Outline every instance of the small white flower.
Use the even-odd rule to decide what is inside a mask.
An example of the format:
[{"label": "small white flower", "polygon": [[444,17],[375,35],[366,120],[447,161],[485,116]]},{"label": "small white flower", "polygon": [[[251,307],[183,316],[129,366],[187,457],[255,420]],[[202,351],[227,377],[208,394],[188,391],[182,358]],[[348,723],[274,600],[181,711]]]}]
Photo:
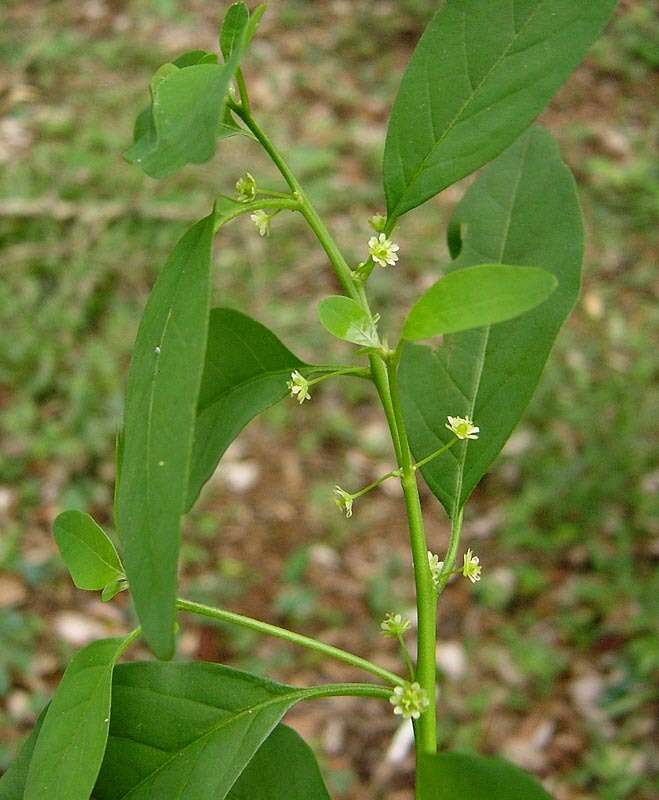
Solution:
[{"label": "small white flower", "polygon": [[264,237],[270,235],[270,215],[263,210],[259,210],[249,216],[257,227],[261,236]]},{"label": "small white flower", "polygon": [[463,557],[463,567],[462,572],[463,576],[469,579],[473,584],[481,579],[481,574],[482,568],[479,562],[479,558],[473,554],[473,553],[470,547]]},{"label": "small white flower", "polygon": [[383,267],[395,265],[399,258],[397,254],[399,250],[399,246],[387,238],[385,233],[381,233],[377,236],[371,237],[368,242],[369,252],[374,261],[379,265]]},{"label": "small white flower", "polygon": [[291,379],[287,381],[287,386],[290,392],[291,398],[296,399],[300,405],[304,403],[305,400],[310,400],[311,398],[309,391],[309,384],[307,380],[298,370],[294,370],[291,374]]},{"label": "small white flower", "polygon": [[380,625],[383,635],[395,638],[401,636],[410,628],[411,624],[410,620],[402,615],[397,613],[387,613]]},{"label": "small white flower", "polygon": [[390,702],[394,707],[394,714],[402,716],[405,719],[418,719],[430,704],[427,694],[417,681],[412,683],[407,683],[403,686],[396,686],[393,691],[390,697]]},{"label": "small white flower", "polygon": [[354,497],[337,485],[334,489],[335,501],[337,505],[345,514],[346,518],[351,518],[353,511],[353,505]]},{"label": "small white flower", "polygon": [[254,200],[256,196],[256,182],[253,176],[249,172],[245,172],[238,180],[235,185],[238,202],[250,202]]},{"label": "small white flower", "polygon": [[376,233],[380,233],[384,231],[386,225],[387,219],[386,215],[380,214],[376,214],[369,218],[369,225]]},{"label": "small white flower", "polygon": [[439,585],[439,577],[445,562],[439,560],[439,556],[428,550],[428,562],[433,583],[436,589]]},{"label": "small white flower", "polygon": [[472,420],[468,417],[457,417],[447,416],[448,422],[445,427],[449,430],[459,439],[470,439],[474,440],[479,438],[478,435],[480,428],[474,425]]}]

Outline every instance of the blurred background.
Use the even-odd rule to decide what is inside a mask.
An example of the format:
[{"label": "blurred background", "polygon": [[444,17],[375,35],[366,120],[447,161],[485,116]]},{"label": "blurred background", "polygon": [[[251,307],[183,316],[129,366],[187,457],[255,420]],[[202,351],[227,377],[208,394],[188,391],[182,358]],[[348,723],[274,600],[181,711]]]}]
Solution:
[{"label": "blurred background", "polygon": [[[543,116],[579,182],[589,238],[582,298],[553,352],[537,395],[523,421],[467,509],[464,539],[485,564],[482,583],[455,582],[446,593],[440,610],[441,745],[502,754],[539,776],[558,800],[648,800],[659,797],[656,748],[659,654],[656,611],[659,596],[656,434],[657,408],[657,275],[659,191],[659,11],[655,3],[625,0],[605,35]],[[189,222],[207,213],[215,193],[228,191],[245,168],[274,189],[281,183],[250,141],[224,140],[214,161],[156,183],[122,160],[136,114],[147,101],[147,81],[158,66],[190,48],[216,49],[217,22],[229,3],[202,0],[4,0],[0,14],[0,443],[0,770],[5,768],[76,648],[97,637],[128,629],[126,595],[107,605],[71,586],[51,536],[51,520],[66,507],[85,509],[110,528],[114,448],[130,351],[144,302],[159,267]],[[229,452],[184,527],[183,594],[288,626],[398,668],[395,645],[378,634],[384,612],[411,610],[413,591],[402,503],[393,480],[360,502],[347,522],[331,502],[334,483],[355,489],[393,467],[386,431],[368,385],[350,380],[318,387],[310,404],[283,403],[249,426]],[[272,0],[245,66],[255,112],[284,150],[351,258],[363,257],[370,215],[382,209],[380,163],[389,110],[404,66],[438,0]],[[347,353],[315,324],[315,302],[337,288],[326,260],[300,219],[280,214],[267,240],[245,218],[222,230],[216,249],[216,303],[240,308],[269,326],[301,357],[330,361]],[[288,719],[314,746],[336,799],[410,798],[412,758],[406,742],[388,708],[369,701],[336,698],[296,708]],[[405,217],[397,233],[402,261],[373,277],[374,304],[391,327],[447,260],[444,227],[464,183]],[[242,631],[185,620],[180,656],[221,661],[299,684],[358,678],[350,669]],[[439,553],[446,544],[448,527],[442,510],[424,488],[430,546]]]}]

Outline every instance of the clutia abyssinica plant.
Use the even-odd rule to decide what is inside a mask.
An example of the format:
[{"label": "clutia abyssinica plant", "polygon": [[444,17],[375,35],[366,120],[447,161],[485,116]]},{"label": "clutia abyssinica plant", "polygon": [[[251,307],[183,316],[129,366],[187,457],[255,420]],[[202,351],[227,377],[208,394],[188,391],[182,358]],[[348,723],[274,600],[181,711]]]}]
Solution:
[{"label": "clutia abyssinica plant", "polygon": [[[114,519],[123,557],[92,517],[73,509],[55,520],[54,536],[76,586],[109,599],[128,589],[140,626],[127,637],[97,640],[74,655],[53,697],[13,765],[0,782],[0,800],[219,800],[223,799],[320,800],[329,796],[310,748],[280,721],[294,704],[342,694],[391,704],[394,713],[413,721],[416,750],[416,797],[425,800],[538,800],[549,796],[535,780],[504,760],[437,750],[436,689],[436,618],[438,601],[454,574],[477,582],[482,568],[476,555],[459,547],[463,506],[524,412],[558,331],[578,297],[583,245],[582,223],[574,181],[549,133],[531,124],[604,27],[616,0],[445,0],[427,27],[404,74],[388,126],[383,167],[386,213],[373,216],[362,262],[349,263],[281,153],[254,116],[241,66],[265,8],[230,5],[220,29],[219,54],[194,50],[161,67],[150,81],[151,103],[138,117],[127,159],[155,179],[212,158],[219,141],[244,133],[273,160],[287,188],[266,191],[249,172],[237,181],[235,197],[218,196],[210,213],[185,232],[156,280],[142,318],[129,371],[123,428],[118,440]],[[260,621],[177,597],[180,524],[230,443],[254,416],[289,395],[303,404],[319,382],[349,374],[373,382],[391,434],[396,468],[360,491],[336,487],[335,500],[348,518],[357,500],[386,479],[400,480],[409,527],[417,610],[415,659],[407,650],[411,621],[393,610],[381,623],[383,633],[399,640],[406,669],[398,675],[352,653]],[[233,308],[210,308],[213,240],[229,221],[247,214],[265,236],[275,215],[287,211],[303,216],[323,249],[344,293],[321,301],[319,321],[330,334],[355,345],[355,365],[305,364],[261,324]],[[274,636],[361,669],[377,681],[293,688],[218,664],[173,662],[177,613],[191,613]],[[440,279],[412,305],[394,347],[389,347],[367,298],[368,280],[375,269],[394,269],[402,253],[392,238],[402,216],[487,163],[456,209],[447,231],[451,260]],[[452,527],[447,551],[441,556],[428,550],[418,489],[420,475],[447,512]],[[116,664],[138,637],[146,642],[158,660]]]}]

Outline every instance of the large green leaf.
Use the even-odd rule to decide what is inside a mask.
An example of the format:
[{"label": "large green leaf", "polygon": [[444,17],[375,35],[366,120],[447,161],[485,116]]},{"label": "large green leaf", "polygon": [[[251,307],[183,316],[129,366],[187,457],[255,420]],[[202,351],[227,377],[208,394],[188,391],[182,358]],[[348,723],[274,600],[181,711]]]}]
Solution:
[{"label": "large green leaf", "polygon": [[116,517],[123,547],[126,572],[145,638],[158,657],[170,658],[174,649],[174,625],[178,555],[180,543],[180,516],[184,509],[189,477],[195,418],[206,348],[211,284],[210,279],[214,218],[212,214],[188,230],[178,243],[158,278],[147,303],[137,336],[129,373],[124,420],[124,449],[116,501]]},{"label": "large green leaf", "polygon": [[354,300],[348,297],[336,295],[324,298],[319,305],[318,314],[321,323],[329,333],[338,338],[365,347],[377,347],[379,343],[375,320]]},{"label": "large green leaf", "polygon": [[44,717],[31,757],[28,750],[29,767],[25,784],[24,800],[88,800],[99,772],[106,746],[110,717],[112,678],[115,663],[127,644],[127,638],[97,640],[77,653],[68,666]]},{"label": "large green leaf", "polygon": [[578,296],[583,248],[583,230],[574,181],[550,135],[540,128],[533,128],[485,170],[457,207],[451,226],[454,250],[460,247],[458,231],[465,232],[461,251],[451,267],[457,270],[486,261],[513,264],[535,264],[555,275],[559,286],[548,301],[516,319],[487,328],[449,335],[437,350],[421,345],[406,345],[401,361],[400,379],[411,446],[418,460],[450,441],[451,435],[444,427],[447,415],[472,417],[481,430],[479,441],[462,442],[422,468],[425,480],[451,516],[464,503],[517,424],[534,391],[555,338]]},{"label": "large green leaf", "polygon": [[223,800],[246,766],[288,709],[309,694],[309,690],[291,688],[216,664],[204,663],[150,663],[122,664],[116,671],[113,692],[113,710],[106,756],[94,793],[96,800],[152,800],[156,798],[184,798],[188,800]]},{"label": "large green leaf", "polygon": [[214,155],[218,135],[231,135],[233,123],[226,116],[226,97],[243,55],[265,8],[259,6],[252,16],[243,19],[241,31],[234,30],[234,39],[230,58],[222,65],[213,62],[214,56],[198,51],[186,54],[176,63],[163,65],[155,74],[150,83],[151,107],[139,115],[134,132],[134,144],[124,153],[127,160],[140,166],[145,173],[154,178],[163,178],[189,163],[204,163]]},{"label": "large green leaf", "polygon": [[281,723],[276,727],[256,753],[228,795],[229,800],[330,800],[328,793],[312,750],[296,732]]},{"label": "large green leaf", "polygon": [[264,326],[240,312],[227,308],[217,308],[211,310],[204,370],[198,406],[188,492],[187,508],[192,506],[204,484],[213,473],[225,450],[247,423],[264,410],[285,397],[288,392],[287,380],[294,369],[302,369],[307,366],[284,346],[278,338]]},{"label": "large green leaf", "polygon": [[604,27],[616,4],[616,0],[465,0],[446,0],[423,34],[404,75],[389,123],[384,160],[384,181],[389,218],[395,219],[494,158],[526,129],[578,63]]},{"label": "large green leaf", "polygon": [[78,588],[86,590],[99,590],[104,588],[107,584],[123,576],[123,567],[113,544],[103,530],[90,515],[76,510],[70,510],[62,513],[55,519],[53,527],[54,536],[61,554],[74,583]]},{"label": "large green leaf", "polygon": [[556,287],[556,277],[540,268],[492,264],[487,264],[451,272],[431,287],[413,306],[404,325],[403,338],[412,341],[491,325],[519,316],[545,300]]},{"label": "large green leaf", "polygon": [[536,780],[515,766],[501,759],[481,757],[462,753],[442,753],[421,756],[417,778],[420,800],[551,800],[550,796]]}]

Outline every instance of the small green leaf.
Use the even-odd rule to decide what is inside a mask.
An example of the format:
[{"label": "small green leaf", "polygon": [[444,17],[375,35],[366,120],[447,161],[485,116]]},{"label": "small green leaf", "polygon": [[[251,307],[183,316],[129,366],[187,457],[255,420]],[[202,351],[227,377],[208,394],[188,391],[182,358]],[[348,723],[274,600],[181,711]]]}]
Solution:
[{"label": "small green leaf", "polygon": [[321,323],[329,333],[339,339],[353,343],[363,347],[374,348],[380,345],[376,327],[377,320],[372,318],[356,301],[344,296],[331,296],[322,300],[318,309],[319,318]]},{"label": "small green leaf", "polygon": [[239,312],[228,308],[215,308],[210,313],[207,349],[198,406],[188,494],[186,505],[188,509],[193,505],[202,487],[212,474],[226,449],[248,422],[260,413],[288,395],[287,380],[293,370],[300,369],[304,374],[306,365],[281,343],[279,339],[263,325]]},{"label": "small green leaf", "polygon": [[551,800],[550,796],[536,780],[515,766],[501,759],[495,758],[488,758],[458,753],[440,753],[431,755],[422,755],[417,780],[420,800],[483,800]]},{"label": "small green leaf", "polygon": [[125,648],[129,639],[115,638],[93,642],[75,655],[66,670],[45,715],[30,761],[25,787],[24,800],[88,800],[95,784],[105,751],[110,721],[112,675],[116,661]]},{"label": "small green leaf", "polygon": [[248,22],[250,14],[248,9],[244,2],[235,2],[230,6],[225,15],[221,29],[219,42],[221,51],[224,57],[225,61],[229,59],[237,43],[239,43],[241,34]]},{"label": "small green leaf", "polygon": [[123,567],[113,544],[106,534],[90,515],[76,510],[62,512],[56,519],[53,528],[54,536],[62,557],[76,587],[86,590],[101,590],[110,582],[123,575]]},{"label": "small green leaf", "polygon": [[206,348],[211,282],[211,255],[215,218],[212,214],[188,230],[180,240],[158,277],[147,303],[137,336],[129,373],[124,418],[124,448],[116,506],[116,517],[124,551],[125,566],[135,607],[148,643],[159,658],[170,658],[174,650],[174,626],[178,556],[180,544],[180,517],[183,512],[188,483],[196,410]]},{"label": "small green leaf", "polygon": [[102,590],[101,597],[102,602],[109,602],[118,594],[128,589],[128,583],[126,579],[122,577],[107,584]]},{"label": "small green leaf", "polygon": [[557,286],[556,277],[541,268],[488,264],[451,272],[435,284],[415,303],[408,316],[403,331],[403,338],[411,341],[483,327],[508,320],[521,315],[543,302]]},{"label": "small green leaf", "polygon": [[258,750],[227,796],[229,800],[331,800],[328,793],[312,750],[296,732],[287,726],[280,724],[272,732]]},{"label": "small green leaf", "polygon": [[[250,794],[229,795],[230,790],[256,752],[287,710],[307,694],[308,690],[297,689],[268,681],[249,674],[211,663],[167,663],[149,662],[124,664],[117,668],[114,681],[110,732],[105,759],[94,792],[95,800],[143,800],[184,797],[188,800],[221,800],[228,796],[252,799]],[[269,761],[264,769],[273,769]]]},{"label": "small green leaf", "polygon": [[201,51],[193,51],[179,58],[177,63],[164,65],[155,74],[150,85],[152,100],[150,108],[139,115],[134,130],[134,144],[124,153],[127,160],[140,166],[146,174],[154,178],[161,178],[171,174],[188,163],[199,164],[207,161],[214,155],[217,138],[237,132],[236,127],[226,116],[226,97],[243,55],[265,8],[258,7],[245,23],[242,31],[236,30],[231,55],[224,65],[219,65]]},{"label": "small green leaf", "polygon": [[422,468],[423,477],[451,517],[465,502],[518,423],[536,387],[556,335],[578,296],[583,248],[583,230],[574,181],[549,133],[535,127],[490,165],[473,184],[456,210],[450,228],[458,258],[450,265],[456,272],[486,260],[511,264],[535,264],[552,273],[559,283],[550,300],[519,317],[496,325],[446,336],[441,347],[406,344],[400,364],[400,380],[408,434],[417,461],[448,443],[452,435],[444,428],[447,415],[471,417],[481,430],[478,442],[460,443]]},{"label": "small green leaf", "polygon": [[432,19],[418,44],[405,73],[391,114],[384,155],[384,181],[389,218],[393,220],[487,163],[511,144],[531,123],[576,66],[607,23],[617,0],[523,0],[446,0]]}]

